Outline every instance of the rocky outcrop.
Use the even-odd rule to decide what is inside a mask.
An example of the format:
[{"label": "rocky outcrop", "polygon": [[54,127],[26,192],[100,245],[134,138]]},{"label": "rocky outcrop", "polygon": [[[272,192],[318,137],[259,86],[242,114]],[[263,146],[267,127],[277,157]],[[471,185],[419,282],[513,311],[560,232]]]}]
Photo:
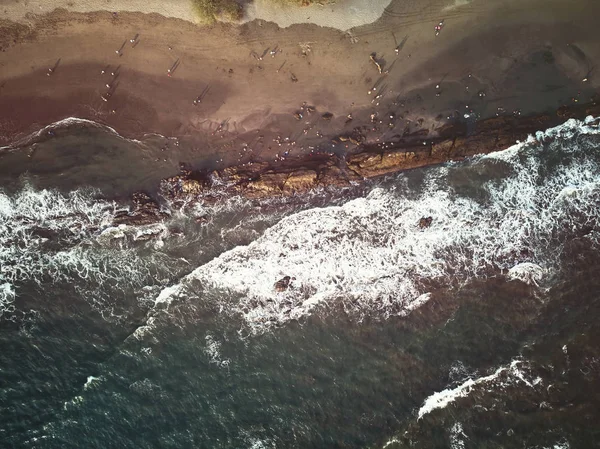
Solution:
[{"label": "rocky outcrop", "polygon": [[274,288],[276,292],[283,292],[287,290],[290,286],[291,282],[296,279],[295,278],[288,276],[284,276],[283,278],[274,283]]},{"label": "rocky outcrop", "polygon": [[507,116],[490,118],[476,123],[473,128],[468,130],[464,124],[450,125],[438,129],[434,138],[410,136],[393,143],[385,142],[370,146],[363,146],[360,152],[347,156],[347,167],[363,178],[369,178],[399,171],[452,161],[461,160],[477,154],[484,154],[508,148],[520,140],[525,140],[529,134],[555,126],[569,118],[584,118],[588,115],[600,115],[600,106],[591,104],[580,107],[562,108],[554,115],[543,115],[528,117],[519,117]]},{"label": "rocky outcrop", "polygon": [[433,221],[433,217],[429,216],[427,217],[423,217],[419,219],[418,225],[420,229],[425,229],[430,227]]},{"label": "rocky outcrop", "polygon": [[[266,162],[250,164],[212,171],[196,171],[184,170],[177,176],[163,180],[161,187],[162,194],[169,199],[183,201],[202,196],[220,194],[240,194],[252,198],[279,195],[288,195],[328,185],[345,186],[352,182],[405,170],[451,161],[461,160],[477,154],[484,154],[507,148],[517,141],[526,139],[529,134],[555,126],[569,118],[583,118],[588,115],[600,115],[600,105],[589,104],[559,109],[556,114],[525,117],[503,116],[480,121],[467,127],[464,123],[446,125],[435,130],[431,135],[421,132],[405,136],[397,140],[372,144],[364,143],[359,136],[355,136],[356,150],[344,158],[333,154],[317,154],[297,159],[270,163]],[[351,137],[343,136],[336,139],[343,142]]]},{"label": "rocky outcrop", "polygon": [[137,192],[132,195],[132,208],[129,210],[117,211],[113,220],[114,225],[126,224],[129,225],[144,225],[158,222],[169,216],[168,214],[160,210],[160,206],[148,195],[142,192]]},{"label": "rocky outcrop", "polygon": [[193,198],[215,195],[240,194],[252,198],[263,197],[275,195],[287,195],[307,191],[319,186],[332,185],[342,186],[347,185],[353,180],[359,180],[356,174],[346,168],[346,164],[344,160],[333,154],[319,154],[300,159],[275,163],[255,163],[250,165],[229,167],[225,169],[204,172],[198,171],[182,170],[180,174],[162,181],[160,190],[162,195],[172,201],[183,201]]}]

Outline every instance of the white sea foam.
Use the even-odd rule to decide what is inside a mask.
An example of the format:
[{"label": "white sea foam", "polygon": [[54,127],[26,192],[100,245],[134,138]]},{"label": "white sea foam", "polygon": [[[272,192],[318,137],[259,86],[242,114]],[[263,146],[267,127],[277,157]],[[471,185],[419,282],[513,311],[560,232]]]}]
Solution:
[{"label": "white sea foam", "polygon": [[401,316],[405,316],[423,305],[428,302],[431,298],[431,293],[423,293],[413,301],[409,302],[400,313]]},{"label": "white sea foam", "polygon": [[9,145],[0,147],[0,151],[5,150],[10,150],[24,146],[35,140],[45,136],[57,129],[64,128],[75,125],[83,125],[104,130],[122,139],[137,143],[141,143],[139,140],[131,139],[127,139],[119,134],[114,128],[108,126],[91,120],[74,117],[69,117],[50,124],[37,131],[18,140]]},{"label": "white sea foam", "polygon": [[418,412],[418,419],[435,410],[444,408],[455,401],[460,398],[466,397],[477,387],[497,381],[502,376],[507,377],[504,381],[504,385],[513,381],[519,381],[524,383],[529,387],[533,388],[534,384],[526,378],[523,367],[526,363],[519,360],[514,360],[507,366],[499,367],[493,374],[473,379],[473,378],[468,379],[458,386],[454,388],[444,390],[433,394],[426,399]]},{"label": "white sea foam", "polygon": [[7,312],[11,312],[14,311],[14,306],[15,292],[13,286],[9,283],[0,284],[0,317]]},{"label": "white sea foam", "polygon": [[230,360],[222,356],[220,351],[221,349],[221,343],[211,334],[207,332],[205,339],[206,345],[204,349],[205,354],[209,357],[210,362],[220,367],[228,367],[230,363]]},{"label": "white sea foam", "polygon": [[544,269],[538,265],[529,262],[525,262],[516,265],[508,271],[508,275],[510,278],[519,280],[528,284],[538,286],[544,275]]},{"label": "white sea foam", "polygon": [[435,393],[427,398],[421,407],[418,412],[418,418],[420,419],[425,415],[436,409],[444,408],[457,399],[462,397],[466,397],[472,390],[477,385],[489,382],[495,379],[502,373],[507,370],[504,366],[496,370],[493,374],[475,379],[469,379],[457,387],[452,389],[446,389]]},{"label": "white sea foam", "polygon": [[79,190],[64,194],[50,190],[37,190],[27,185],[21,191],[11,195],[0,190],[0,316],[14,310],[14,302],[19,293],[19,286],[26,282],[33,282],[41,287],[60,282],[73,283],[75,289],[88,288],[82,296],[107,314],[114,312],[107,304],[116,290],[123,290],[129,286],[142,286],[153,271],[160,271],[166,266],[163,255],[156,252],[142,259],[131,246],[121,241],[123,236],[130,236],[132,240],[141,239],[139,232],[165,233],[165,229],[160,225],[138,228],[122,227],[116,228],[110,227],[117,208],[115,203],[98,199],[96,190]]},{"label": "white sea foam", "polygon": [[[424,284],[436,283],[443,286],[505,271],[511,277],[534,283],[549,279],[560,264],[562,244],[583,219],[593,229],[600,229],[600,211],[597,207],[600,184],[600,169],[595,161],[574,144],[563,149],[550,150],[532,140],[478,159],[469,164],[428,169],[421,195],[409,198],[402,194],[402,177],[398,178],[395,188],[375,188],[365,197],[352,200],[341,206],[310,209],[284,218],[249,245],[236,247],[195,270],[179,284],[161,293],[157,302],[196,296],[196,288],[188,288],[191,283],[223,292],[223,310],[240,314],[252,331],[258,332],[307,315],[318,307],[340,300],[348,312],[360,314],[374,312],[384,318],[394,315],[405,315],[426,301]],[[448,185],[452,174],[489,169],[497,165],[508,169],[510,174],[484,182],[480,187],[487,200],[480,200],[455,193]],[[584,122],[570,121],[537,137],[540,142],[544,136],[577,138],[580,134],[594,134],[599,132],[593,120]],[[548,171],[543,160],[549,151],[573,152],[572,160]],[[294,277],[287,291],[275,292],[274,283],[285,276]],[[430,228],[420,229],[417,225],[420,217],[434,217]]]},{"label": "white sea foam", "polygon": [[154,330],[156,326],[157,321],[155,317],[149,317],[146,321],[144,325],[138,326],[134,331],[132,335],[135,338],[140,341],[144,339],[146,335],[150,334],[152,330]]},{"label": "white sea foam", "polygon": [[386,442],[382,447],[382,449],[385,449],[391,445],[396,444],[401,444],[401,441],[396,438],[392,438]]},{"label": "white sea foam", "polygon": [[274,448],[277,446],[271,441],[266,439],[250,438],[249,439],[250,441],[248,449],[265,449]]},{"label": "white sea foam", "polygon": [[450,433],[450,445],[451,449],[465,449],[465,440],[467,437],[464,431],[461,423],[457,422],[453,424]]},{"label": "white sea foam", "polygon": [[98,384],[103,380],[102,376],[97,377],[93,376],[88,376],[83,388],[86,390],[92,388],[93,386]]}]

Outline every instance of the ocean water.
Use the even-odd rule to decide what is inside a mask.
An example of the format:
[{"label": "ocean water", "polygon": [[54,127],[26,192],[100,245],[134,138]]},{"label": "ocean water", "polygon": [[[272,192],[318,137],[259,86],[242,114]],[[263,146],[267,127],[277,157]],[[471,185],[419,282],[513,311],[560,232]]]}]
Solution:
[{"label": "ocean water", "polygon": [[[600,127],[592,117],[580,122],[572,120],[503,151],[457,163],[409,171],[346,189],[327,189],[288,198],[251,200],[231,196],[213,204],[194,200],[182,206],[160,199],[167,220],[144,226],[113,225],[113,217],[128,206],[121,199],[135,184],[119,167],[113,172],[104,168],[117,147],[125,150],[140,143],[125,141],[109,130],[96,129],[47,144],[37,141],[31,170],[20,157],[31,153],[33,144],[0,155],[5,184],[0,193],[0,448],[34,448],[557,448],[600,447],[600,324]],[[86,139],[93,142],[93,157],[65,164],[44,154],[72,145],[85,148]],[[274,284],[288,275],[291,279],[288,290],[277,291]],[[422,229],[417,225],[421,217],[432,217],[431,227]],[[153,174],[134,181],[149,185]]]}]

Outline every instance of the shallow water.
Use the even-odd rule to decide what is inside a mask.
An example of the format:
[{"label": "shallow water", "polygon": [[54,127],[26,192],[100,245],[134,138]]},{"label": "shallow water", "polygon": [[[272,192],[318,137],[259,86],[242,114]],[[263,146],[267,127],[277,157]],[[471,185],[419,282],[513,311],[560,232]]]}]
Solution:
[{"label": "shallow water", "polygon": [[[171,216],[161,224],[113,227],[112,216],[124,206],[113,199],[142,181],[108,170],[95,158],[73,164],[49,156],[44,169],[16,165],[9,174],[22,176],[0,194],[0,370],[0,441],[3,447],[137,447],[277,448],[308,447],[594,447],[598,441],[600,366],[597,287],[600,237],[600,143],[596,122],[572,122],[508,150],[462,163],[416,170],[345,190],[333,189],[295,198],[251,201],[232,197],[214,205],[192,204],[180,209],[164,204]],[[98,155],[113,145],[134,145],[94,134]],[[288,291],[276,293],[273,284],[287,274],[294,277]],[[81,187],[93,171],[104,173],[92,190]],[[416,224],[424,215],[434,218],[430,228],[420,229]],[[17,158],[31,148],[22,148],[9,156]]]}]

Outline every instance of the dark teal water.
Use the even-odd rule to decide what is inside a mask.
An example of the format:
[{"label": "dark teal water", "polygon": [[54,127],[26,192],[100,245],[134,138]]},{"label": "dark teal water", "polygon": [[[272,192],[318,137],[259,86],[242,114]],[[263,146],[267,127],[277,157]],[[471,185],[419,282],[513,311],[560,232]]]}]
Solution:
[{"label": "dark teal water", "polygon": [[[38,192],[50,182],[51,176],[6,190],[0,202],[2,259],[0,285],[11,285],[0,324],[0,447],[10,448],[347,448],[396,447],[443,448],[561,448],[598,447],[600,404],[599,250],[600,146],[597,138],[583,133],[554,139],[543,149],[525,150],[513,159],[476,160],[452,166],[411,172],[353,190],[261,204],[238,200],[208,210],[210,223],[196,223],[193,211],[174,212],[161,239],[135,240],[135,229],[125,230],[125,237],[106,238],[115,205],[100,191],[58,204],[65,194],[56,193],[42,201]],[[264,268],[273,263],[269,251],[279,235],[295,236],[289,226],[304,209],[307,241],[324,231],[311,227],[313,213],[324,224],[326,207],[362,201],[358,216],[347,205],[343,217],[357,219],[354,248],[383,241],[360,270],[391,260],[379,255],[405,244],[399,224],[429,198],[437,198],[434,226],[449,226],[442,234],[415,229],[407,238],[445,270],[443,277],[417,278],[430,264],[403,252],[393,253],[394,264],[415,263],[411,271],[398,271],[397,290],[389,293],[385,275],[371,282],[379,293],[366,303],[350,298],[354,283],[337,279],[340,296],[296,319],[286,319],[253,334],[251,318],[235,307],[260,289]],[[230,249],[252,243],[264,263],[255,267],[257,283],[241,294],[233,277],[240,266],[232,262],[226,280],[209,264]],[[468,381],[484,378],[517,360],[519,371],[504,370],[494,381],[481,382],[448,404],[417,417],[426,400],[437,392],[457,390]],[[384,310],[400,311],[406,272],[417,289],[430,293],[429,300],[409,313],[389,316]],[[535,263],[547,270],[536,286],[509,276],[508,269],[520,263]],[[167,303],[154,304],[161,291],[171,285],[183,285],[184,294]],[[518,202],[532,185],[551,196],[535,197],[525,210]],[[381,221],[372,205],[399,212],[388,216],[387,234],[374,224]],[[307,258],[347,255],[345,245],[336,243],[324,255],[306,250]],[[455,228],[460,216],[497,224],[492,233],[483,233],[474,220]],[[304,264],[297,262],[297,278],[329,279],[320,272],[303,273]],[[253,298],[255,310],[269,312],[269,299]],[[341,221],[331,239],[345,243]],[[225,283],[210,287],[205,280],[211,277]],[[184,280],[198,266],[202,276]],[[330,288],[315,282],[310,291]],[[242,252],[244,264],[255,255]],[[511,231],[505,240],[497,235]]]}]

